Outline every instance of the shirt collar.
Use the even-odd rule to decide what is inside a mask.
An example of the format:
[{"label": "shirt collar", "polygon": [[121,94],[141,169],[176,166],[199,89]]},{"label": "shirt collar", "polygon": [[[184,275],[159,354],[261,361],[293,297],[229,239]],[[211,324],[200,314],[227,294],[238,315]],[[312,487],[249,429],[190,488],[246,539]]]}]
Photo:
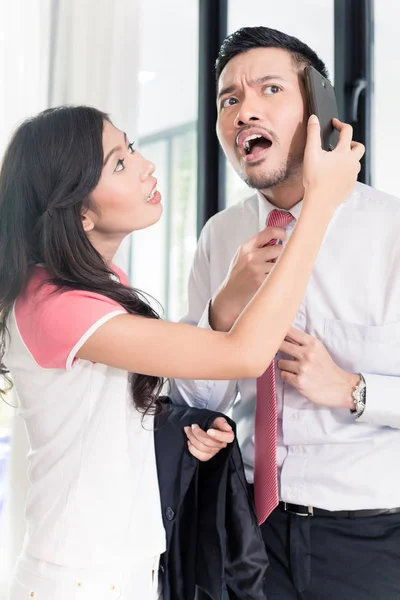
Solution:
[{"label": "shirt collar", "polygon": [[[264,229],[268,218],[270,213],[274,210],[282,210],[271,204],[269,200],[259,191],[257,191],[257,195],[259,208],[259,229],[260,231]],[[299,202],[288,211],[283,212],[289,212],[294,218],[297,221],[300,215],[303,202],[302,200]]]}]

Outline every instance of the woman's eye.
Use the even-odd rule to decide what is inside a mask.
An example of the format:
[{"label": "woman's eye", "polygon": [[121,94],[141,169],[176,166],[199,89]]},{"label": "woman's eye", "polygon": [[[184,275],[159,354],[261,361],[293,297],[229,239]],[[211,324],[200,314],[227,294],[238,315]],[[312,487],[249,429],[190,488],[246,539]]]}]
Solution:
[{"label": "woman's eye", "polygon": [[273,95],[281,91],[281,90],[278,86],[274,85],[270,85],[265,88],[264,93],[267,95]]},{"label": "woman's eye", "polygon": [[124,159],[119,159],[121,160],[118,160],[115,170],[115,172],[118,172],[124,170]]},{"label": "woman's eye", "polygon": [[237,103],[237,99],[236,99],[232,97],[228,97],[230,98],[226,98],[222,103],[222,107],[225,108],[226,108],[233,105]]},{"label": "woman's eye", "polygon": [[135,147],[134,149],[135,142],[133,142],[129,144],[128,147],[129,152],[132,154],[135,152]]}]

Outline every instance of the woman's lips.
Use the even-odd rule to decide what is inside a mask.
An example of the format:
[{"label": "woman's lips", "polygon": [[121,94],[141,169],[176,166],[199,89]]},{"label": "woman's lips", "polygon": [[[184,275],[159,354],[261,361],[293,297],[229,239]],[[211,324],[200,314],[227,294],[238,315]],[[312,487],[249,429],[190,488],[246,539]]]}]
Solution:
[{"label": "woman's lips", "polygon": [[154,190],[147,200],[147,203],[154,205],[158,204],[161,202],[162,198],[160,193],[158,190]]}]

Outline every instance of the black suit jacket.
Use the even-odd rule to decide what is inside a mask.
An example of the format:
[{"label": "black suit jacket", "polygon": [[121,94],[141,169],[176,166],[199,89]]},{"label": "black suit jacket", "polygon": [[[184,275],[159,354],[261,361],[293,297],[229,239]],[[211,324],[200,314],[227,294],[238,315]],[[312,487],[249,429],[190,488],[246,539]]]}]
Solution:
[{"label": "black suit jacket", "polygon": [[196,423],[206,431],[218,416],[225,416],[207,410],[173,406],[167,401],[163,413],[156,417],[155,443],[158,474],[164,523],[167,539],[167,550],[162,559],[162,568],[164,575],[164,600],[193,600],[200,597],[212,600],[220,600],[225,581],[230,600],[265,600],[265,573],[268,563],[265,547],[258,526],[253,502],[248,489],[239,448],[236,440],[218,453],[212,460],[202,463],[192,456],[187,449],[187,440],[183,427]]}]

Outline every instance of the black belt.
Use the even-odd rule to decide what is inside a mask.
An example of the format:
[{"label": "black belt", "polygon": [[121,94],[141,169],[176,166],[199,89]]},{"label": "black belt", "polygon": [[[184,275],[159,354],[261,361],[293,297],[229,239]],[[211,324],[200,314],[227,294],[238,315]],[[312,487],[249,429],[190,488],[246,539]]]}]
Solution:
[{"label": "black belt", "polygon": [[370,509],[346,511],[331,511],[310,506],[306,506],[283,502],[279,502],[279,506],[286,512],[300,516],[311,516],[332,517],[355,518],[371,517],[381,515],[395,514],[400,513],[400,507],[389,509]]}]

